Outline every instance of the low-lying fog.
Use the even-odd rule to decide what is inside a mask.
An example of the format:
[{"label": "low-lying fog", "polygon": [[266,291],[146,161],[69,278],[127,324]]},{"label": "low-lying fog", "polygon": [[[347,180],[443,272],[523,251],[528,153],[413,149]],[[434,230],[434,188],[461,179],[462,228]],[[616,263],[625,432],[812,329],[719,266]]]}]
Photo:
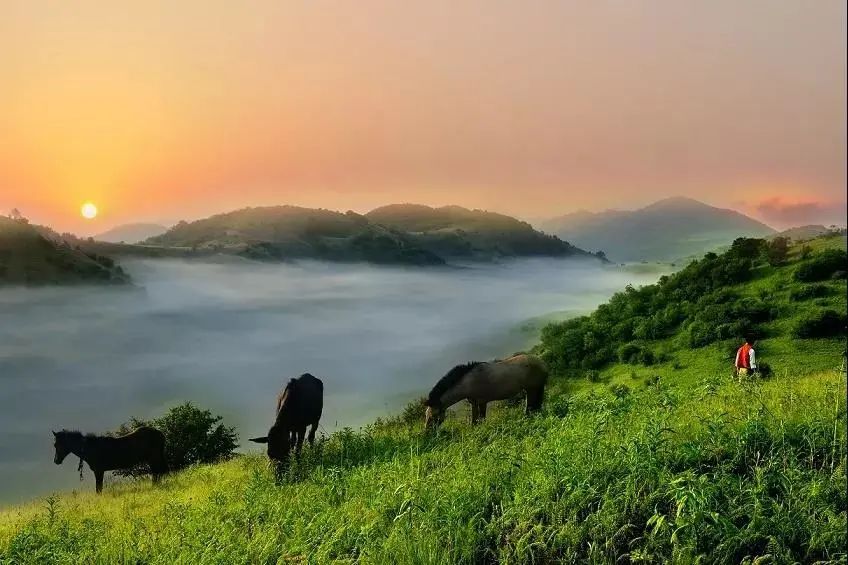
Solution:
[{"label": "low-lying fog", "polygon": [[[100,432],[113,429],[133,416],[145,419],[160,416],[171,406],[188,399],[223,416],[225,423],[236,426],[241,439],[265,434],[273,419],[276,394],[289,377],[309,371],[325,381],[324,429],[329,433],[343,426],[356,427],[396,410],[412,398],[425,394],[436,380],[456,363],[507,355],[526,346],[532,337],[518,329],[526,319],[556,311],[589,310],[629,283],[643,284],[656,278],[577,260],[526,260],[462,269],[409,269],[318,263],[270,265],[231,260],[219,263],[191,263],[175,261],[137,261],[125,265],[142,290],[66,289],[0,289],[0,503],[11,503],[54,491],[75,488],[93,490],[93,478],[87,468],[83,484],[76,473],[77,457],[70,456],[62,466],[54,466],[51,429],[66,428]],[[248,443],[243,449],[261,449]]]}]

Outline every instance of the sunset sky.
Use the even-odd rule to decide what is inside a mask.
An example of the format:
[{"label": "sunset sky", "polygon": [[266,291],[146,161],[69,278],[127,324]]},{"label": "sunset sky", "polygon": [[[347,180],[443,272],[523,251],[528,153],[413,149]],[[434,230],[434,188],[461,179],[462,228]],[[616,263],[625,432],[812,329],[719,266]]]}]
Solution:
[{"label": "sunset sky", "polygon": [[[16,207],[34,221],[87,235],[125,222],[191,219],[239,207],[283,203],[363,211],[388,202],[413,202],[480,207],[530,218],[557,215],[580,209],[631,208],[671,195],[685,195],[748,213],[778,227],[811,222],[844,222],[846,186],[846,9],[844,0],[511,2],[490,0],[242,2],[63,2],[0,0],[0,213]],[[94,221],[81,218],[80,205],[93,201],[101,212]]]}]

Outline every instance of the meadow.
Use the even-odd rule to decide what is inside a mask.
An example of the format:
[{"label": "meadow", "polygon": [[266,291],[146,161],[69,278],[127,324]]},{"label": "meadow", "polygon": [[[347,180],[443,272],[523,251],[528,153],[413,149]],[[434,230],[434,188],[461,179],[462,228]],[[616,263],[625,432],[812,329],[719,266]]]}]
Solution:
[{"label": "meadow", "polygon": [[[284,480],[277,485],[264,457],[253,455],[175,473],[153,488],[148,479],[109,485],[101,497],[88,492],[59,494],[0,513],[0,563],[287,563],[291,562],[428,563],[549,563],[553,562],[742,563],[846,562],[846,392],[844,328],[825,338],[797,338],[799,324],[825,310],[846,313],[845,278],[822,280],[825,290],[804,291],[810,283],[796,280],[796,269],[825,250],[844,247],[844,239],[832,239],[805,253],[796,247],[780,265],[753,259],[743,281],[717,289],[733,292],[733,302],[764,301],[771,314],[752,320],[761,336],[757,356],[772,369],[769,378],[736,379],[731,373],[734,339],[720,337],[692,346],[693,326],[704,305],[683,306],[684,315],[654,335],[638,339],[636,346],[652,355],[611,361],[557,349],[574,332],[585,332],[600,319],[557,321],[547,327],[536,349],[555,369],[543,412],[526,419],[519,403],[507,403],[490,412],[486,421],[472,428],[461,409],[434,435],[423,430],[421,404],[413,402],[401,413],[358,430],[346,429],[332,434],[291,466]],[[647,295],[660,296],[689,275],[677,273]],[[724,321],[711,329],[724,332]]]}]

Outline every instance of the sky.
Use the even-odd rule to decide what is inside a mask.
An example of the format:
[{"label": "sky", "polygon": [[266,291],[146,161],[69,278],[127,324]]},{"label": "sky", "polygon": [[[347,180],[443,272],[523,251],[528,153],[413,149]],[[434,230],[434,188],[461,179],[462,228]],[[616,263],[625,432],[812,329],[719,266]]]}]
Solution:
[{"label": "sky", "polygon": [[[555,216],[580,209],[635,208],[664,197],[682,195],[744,212],[778,227],[815,222],[844,222],[846,191],[846,8],[844,0],[687,0],[562,2],[481,0],[396,2],[388,0],[285,2],[281,1],[63,2],[0,0],[0,213],[15,207],[31,220],[85,235],[133,221],[175,222],[246,206],[286,204],[364,211],[385,203],[457,204],[532,218]],[[79,209],[88,200],[101,212],[95,220],[82,219]]]}]

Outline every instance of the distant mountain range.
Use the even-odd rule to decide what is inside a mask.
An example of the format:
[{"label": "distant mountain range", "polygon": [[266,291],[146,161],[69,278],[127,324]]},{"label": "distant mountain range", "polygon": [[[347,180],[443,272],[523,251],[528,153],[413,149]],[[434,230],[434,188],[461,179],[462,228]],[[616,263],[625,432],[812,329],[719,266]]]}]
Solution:
[{"label": "distant mountain range", "polygon": [[163,234],[147,239],[143,244],[156,247],[190,249],[200,253],[211,251],[238,254],[252,259],[279,260],[306,258],[339,261],[362,261],[387,264],[439,265],[451,260],[490,260],[498,258],[533,256],[567,257],[592,255],[553,236],[548,236],[533,229],[531,225],[508,216],[453,206],[438,208],[407,204],[385,206],[363,215],[350,211],[343,213],[327,210],[285,206],[247,208],[188,223],[181,222]]},{"label": "distant mountain range", "polygon": [[31,225],[26,220],[8,218],[0,215],[0,285],[41,285],[64,284],[121,284],[129,282],[129,277],[108,257],[84,251],[47,228]]},{"label": "distant mountain range", "polygon": [[554,234],[576,246],[593,251],[603,250],[612,261],[672,261],[710,251],[729,244],[737,237],[767,237],[776,233],[774,229],[737,211],[713,207],[693,199],[678,197],[673,197],[656,202],[646,207],[633,211],[612,210],[596,213],[581,211],[540,222],[540,227],[544,232]]},{"label": "distant mountain range", "polygon": [[160,235],[168,230],[167,226],[153,223],[131,223],[118,226],[94,236],[94,239],[105,242],[116,243],[137,243],[152,237]]}]

